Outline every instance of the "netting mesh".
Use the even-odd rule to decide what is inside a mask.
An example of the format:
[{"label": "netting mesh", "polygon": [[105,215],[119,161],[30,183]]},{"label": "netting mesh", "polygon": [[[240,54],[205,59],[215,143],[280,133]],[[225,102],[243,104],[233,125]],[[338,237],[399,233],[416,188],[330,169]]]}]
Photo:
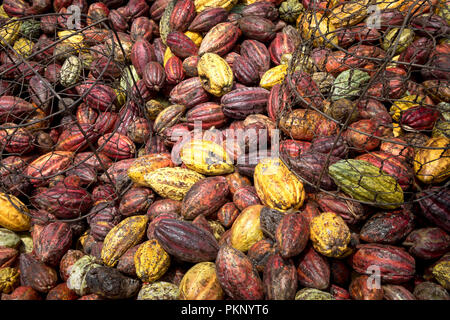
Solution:
[{"label": "netting mesh", "polygon": [[[388,1],[347,1],[337,4],[332,1],[314,2],[298,17],[296,33],[300,42],[291,59],[285,80],[275,93],[278,97],[278,103],[273,106],[278,126],[283,133],[280,143],[281,159],[305,184],[309,192],[331,195],[339,199],[388,208],[392,208],[423,199],[414,195],[431,184],[439,186],[436,190],[447,189],[449,172],[447,163],[450,156],[448,140],[439,140],[439,136],[449,138],[449,130],[443,125],[449,103],[448,24],[442,16],[431,14],[442,2],[419,0],[402,3],[403,8],[396,8],[396,2]],[[376,172],[353,159],[366,161],[378,168]],[[387,174],[396,180],[382,178]],[[441,141],[431,143],[430,138]]]}]

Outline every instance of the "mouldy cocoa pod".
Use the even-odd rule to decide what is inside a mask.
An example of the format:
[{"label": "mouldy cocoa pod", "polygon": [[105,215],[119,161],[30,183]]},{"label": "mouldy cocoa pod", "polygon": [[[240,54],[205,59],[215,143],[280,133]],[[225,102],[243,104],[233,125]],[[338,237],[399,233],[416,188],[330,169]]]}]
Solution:
[{"label": "mouldy cocoa pod", "polygon": [[414,230],[408,235],[402,245],[408,247],[411,254],[421,259],[425,259],[426,260],[438,258],[445,254],[449,250],[450,246],[450,236],[446,232],[439,228],[423,228]]},{"label": "mouldy cocoa pod", "polygon": [[276,231],[278,226],[285,214],[285,213],[265,206],[261,209],[260,218],[260,226],[263,233],[266,237],[270,237],[271,239],[275,240]]},{"label": "mouldy cocoa pod", "polygon": [[178,300],[180,292],[178,285],[168,282],[163,281],[159,281],[154,283],[145,283],[141,288],[137,296],[137,300]]},{"label": "mouldy cocoa pod", "polygon": [[227,295],[233,299],[246,300],[262,300],[264,297],[264,288],[263,283],[259,276],[257,271],[250,260],[245,254],[238,250],[226,245],[223,245],[218,252],[216,262],[216,272],[221,286]]},{"label": "mouldy cocoa pod", "polygon": [[265,295],[266,299],[271,300],[292,300],[295,296],[297,289],[297,274],[294,263],[291,259],[284,259],[278,254],[274,254],[268,258],[266,268],[264,269],[263,280]]},{"label": "mouldy cocoa pod", "polygon": [[74,263],[80,259],[86,254],[82,252],[83,251],[69,249],[64,255],[61,260],[59,266],[59,272],[60,276],[63,281],[67,281],[70,275],[69,271],[71,267]]},{"label": "mouldy cocoa pod", "polygon": [[413,293],[415,297],[419,300],[450,300],[450,296],[448,292],[441,286],[435,283],[427,281],[425,281],[415,286]]},{"label": "mouldy cocoa pod", "polygon": [[90,291],[108,299],[125,299],[130,298],[136,295],[140,289],[140,285],[139,281],[122,275],[119,271],[113,268],[100,266],[100,267],[89,270],[86,275],[86,283]]}]

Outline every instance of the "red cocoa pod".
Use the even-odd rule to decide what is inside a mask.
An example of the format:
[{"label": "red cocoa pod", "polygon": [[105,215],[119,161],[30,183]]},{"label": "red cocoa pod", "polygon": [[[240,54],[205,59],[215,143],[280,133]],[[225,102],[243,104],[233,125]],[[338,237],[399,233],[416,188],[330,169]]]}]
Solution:
[{"label": "red cocoa pod", "polygon": [[203,214],[199,214],[193,221],[192,219],[192,224],[214,235],[214,233],[208,221]]},{"label": "red cocoa pod", "polygon": [[[354,224],[365,219],[367,216],[366,210],[363,207],[359,202],[341,199],[337,198],[336,196],[332,196],[326,193],[317,193],[316,200],[320,207],[323,212],[333,212],[339,215],[343,218],[346,223],[350,224]],[[346,197],[344,194],[340,193],[336,195],[339,196]]]},{"label": "red cocoa pod", "polygon": [[46,300],[76,300],[79,298],[77,294],[73,291],[68,288],[66,282],[57,285],[49,291],[47,295]]},{"label": "red cocoa pod", "polygon": [[237,81],[245,85],[251,86],[257,83],[260,79],[258,71],[256,66],[247,58],[243,57],[239,55],[234,60],[232,66],[233,73]]},{"label": "red cocoa pod", "polygon": [[59,137],[56,145],[55,146],[55,150],[64,151],[83,151],[87,147],[89,142],[93,144],[98,137],[98,133],[96,132],[95,127],[89,124],[80,124],[79,126],[75,125],[69,127],[63,131]]},{"label": "red cocoa pod", "polygon": [[315,251],[312,246],[308,246],[301,254],[298,261],[297,272],[297,276],[300,284],[305,287],[314,288],[321,290],[327,289],[330,283],[330,266],[328,261],[326,258]]},{"label": "red cocoa pod", "polygon": [[20,286],[16,288],[15,288],[13,292],[9,294],[2,294],[1,296],[1,300],[42,300],[42,298],[38,292],[30,286]]},{"label": "red cocoa pod", "polygon": [[172,147],[179,142],[186,138],[190,136],[190,134],[191,134],[187,125],[183,123],[179,123],[169,127],[168,127],[162,131],[161,135],[164,139],[164,144],[170,147]]},{"label": "red cocoa pod", "polygon": [[261,204],[261,201],[258,196],[255,187],[251,186],[244,186],[236,190],[236,191],[233,195],[233,202],[239,210],[243,211],[242,210],[250,206],[255,205]]},{"label": "red cocoa pod", "polygon": [[271,20],[264,18],[256,16],[243,16],[239,21],[239,27],[242,31],[243,35],[247,38],[263,42],[269,42],[276,36],[275,27]]},{"label": "red cocoa pod", "polygon": [[60,276],[63,281],[67,281],[70,275],[70,271],[69,273],[70,268],[74,263],[85,255],[82,251],[69,249],[64,255],[61,260],[59,266],[59,272]]},{"label": "red cocoa pod", "polygon": [[34,258],[31,254],[22,253],[19,259],[20,279],[22,286],[31,286],[35,290],[42,293],[46,293],[50,290],[57,285],[58,279],[57,272],[52,268]]},{"label": "red cocoa pod", "polygon": [[132,180],[128,176],[127,172],[129,168],[136,159],[126,159],[114,163],[110,166],[106,172],[100,176],[99,180],[104,183],[110,184],[116,188],[116,190],[120,190]]},{"label": "red cocoa pod", "polygon": [[144,103],[155,97],[155,93],[150,90],[149,90],[145,84],[144,80],[141,79],[136,82],[137,83],[132,86],[132,94],[140,99],[142,98],[142,99]]},{"label": "red cocoa pod", "polygon": [[108,18],[114,28],[119,31],[123,32],[127,31],[129,27],[126,17],[124,17],[118,10],[112,9],[114,10],[110,10]]},{"label": "red cocoa pod", "polygon": [[209,96],[207,92],[203,88],[199,77],[194,77],[182,81],[173,88],[170,93],[170,102],[174,104],[179,104],[183,105],[188,109],[193,107],[198,104],[206,102],[209,100]]},{"label": "red cocoa pod", "polygon": [[143,79],[146,85],[150,90],[155,91],[159,91],[163,86],[165,82],[165,71],[163,67],[158,62],[154,61],[149,61],[151,62],[148,62],[143,70]]},{"label": "red cocoa pod", "polygon": [[65,223],[56,222],[52,222],[45,226],[39,234],[38,241],[34,245],[34,253],[37,258],[41,261],[51,266],[58,266],[61,259],[70,247],[72,243],[72,231],[69,224]]},{"label": "red cocoa pod", "polygon": [[219,209],[219,210],[217,214],[218,218],[218,221],[226,228],[230,228],[237,217],[240,213],[239,209],[236,206],[233,202],[229,202],[225,204]]},{"label": "red cocoa pod", "polygon": [[264,88],[258,87],[245,87],[247,88],[236,89],[222,96],[221,100],[221,104],[225,115],[230,118],[239,120],[244,119],[251,114],[257,114],[262,113],[265,111],[268,99],[270,92]]},{"label": "red cocoa pod", "polygon": [[58,183],[53,187],[40,191],[30,200],[39,208],[53,214],[58,218],[63,219],[72,219],[80,216],[87,212],[92,204],[91,195],[83,188],[62,183]]},{"label": "red cocoa pod", "polygon": [[449,32],[448,27],[446,20],[442,17],[436,14],[423,14],[414,16],[411,20],[411,25],[417,33],[426,36],[434,36],[440,34],[444,34]]},{"label": "red cocoa pod", "polygon": [[147,141],[152,131],[151,123],[145,118],[141,117],[137,117],[131,124],[132,125],[128,128],[127,133],[128,137],[134,142],[138,144],[141,144]]},{"label": "red cocoa pod", "polygon": [[414,217],[409,210],[399,210],[391,212],[381,212],[371,216],[363,226],[360,232],[360,239],[367,242],[374,243],[378,243],[393,244],[405,238],[414,228]]},{"label": "red cocoa pod", "polygon": [[275,65],[279,65],[281,61],[281,58],[283,54],[290,54],[294,52],[295,47],[293,42],[290,37],[286,34],[282,32],[278,32],[275,37],[270,44],[268,49],[272,61]]},{"label": "red cocoa pod", "polygon": [[261,2],[257,2],[247,5],[243,8],[241,13],[243,17],[248,16],[256,16],[265,18],[274,21],[278,18],[278,11],[273,2],[267,1],[263,1]]},{"label": "red cocoa pod", "polygon": [[336,300],[348,300],[350,299],[350,295],[348,291],[345,289],[341,287],[337,286],[333,284],[330,288],[330,292]]},{"label": "red cocoa pod", "polygon": [[380,124],[392,125],[392,119],[389,113],[384,105],[380,101],[373,99],[362,99],[358,101],[357,106],[359,114],[363,119],[372,119],[377,120]]},{"label": "red cocoa pod", "polygon": [[93,60],[90,66],[90,71],[93,77],[96,78],[100,77],[101,74],[105,79],[109,79],[114,80],[120,77],[121,75],[122,70],[118,65],[118,64],[111,61],[106,57],[105,56],[101,56]]},{"label": "red cocoa pod", "polygon": [[156,57],[156,61],[162,65],[164,64],[164,55],[167,48],[167,46],[163,43],[161,38],[155,38],[153,42],[153,46],[155,50]]},{"label": "red cocoa pod", "polygon": [[278,121],[278,119],[288,103],[291,99],[289,96],[288,91],[285,87],[280,84],[275,84],[271,89],[268,100],[267,105],[267,113],[270,118],[274,121]]},{"label": "red cocoa pod", "polygon": [[416,195],[416,198],[421,200],[418,200],[421,210],[418,212],[430,222],[436,226],[450,233],[450,190],[447,188],[443,188],[435,186],[424,190]]},{"label": "red cocoa pod", "polygon": [[119,211],[122,216],[126,217],[139,214],[145,212],[153,201],[155,196],[151,189],[142,187],[136,187],[127,191],[122,197],[119,206]]},{"label": "red cocoa pod", "polygon": [[179,31],[171,31],[167,36],[166,44],[170,49],[172,53],[182,59],[186,58],[190,56],[197,55],[198,51],[198,48],[192,40],[187,36],[183,33]]},{"label": "red cocoa pod", "polygon": [[399,61],[415,64],[421,64],[419,65],[425,64],[433,48],[433,42],[430,38],[426,37],[421,37],[416,40],[409,46],[400,54]]},{"label": "red cocoa pod", "polygon": [[358,246],[356,251],[352,258],[352,266],[355,271],[361,274],[372,275],[372,268],[376,267],[379,268],[381,280],[386,283],[397,284],[403,283],[409,281],[414,276],[415,270],[415,259],[403,249],[395,246],[378,244],[363,244]]},{"label": "red cocoa pod", "polygon": [[29,178],[31,183],[35,186],[41,186],[48,183],[48,179],[58,174],[68,168],[74,156],[74,152],[62,151],[57,151],[53,152],[50,152],[43,155],[31,162],[27,167],[23,173]]},{"label": "red cocoa pod", "polygon": [[176,219],[181,219],[180,215],[176,213],[162,213],[156,217],[149,223],[146,234],[148,239],[157,239],[155,235],[155,231],[156,227],[159,222],[160,221],[166,219],[173,219],[178,220]]},{"label": "red cocoa pod", "polygon": [[89,166],[93,167],[96,171],[106,171],[112,163],[111,159],[108,158],[105,154],[100,152],[96,155],[92,152],[83,152],[81,153],[77,153],[75,157],[73,162],[74,166],[83,164]]},{"label": "red cocoa pod", "polygon": [[439,119],[440,115],[440,111],[433,107],[427,106],[419,106],[417,107],[410,108],[403,112],[400,121],[400,125],[403,129],[408,130],[414,129],[420,131],[431,130],[434,126],[435,122]]},{"label": "red cocoa pod", "polygon": [[85,295],[79,298],[78,300],[104,300],[100,295],[94,294],[88,294],[90,295]]},{"label": "red cocoa pod", "polygon": [[100,149],[99,151],[103,152],[105,155],[114,160],[120,160],[129,158],[133,157],[136,151],[136,146],[130,138],[126,136],[116,132],[117,133],[110,133],[103,135],[99,138],[97,143]]},{"label": "red cocoa pod", "polygon": [[[84,96],[84,102],[89,106],[100,111],[106,111],[111,108],[111,106],[116,103],[117,95],[113,88],[106,85],[100,84],[95,84],[93,88]],[[85,91],[82,89],[79,93],[81,95]],[[90,88],[85,88],[88,89]]]},{"label": "red cocoa pod", "polygon": [[158,20],[159,20],[164,12],[165,8],[166,8],[170,1],[171,0],[156,0],[152,5],[150,8],[150,15],[151,19]]},{"label": "red cocoa pod", "polygon": [[151,41],[153,34],[153,26],[149,19],[149,18],[141,16],[132,21],[132,23],[130,29],[130,34],[132,41],[136,41],[140,39]]},{"label": "red cocoa pod", "polygon": [[193,185],[186,194],[182,201],[181,214],[186,219],[192,219],[202,214],[206,216],[216,212],[219,208],[227,202],[227,198],[229,194],[229,188],[225,177],[221,176],[216,177],[210,177],[202,179]]},{"label": "red cocoa pod", "polygon": [[284,215],[278,224],[275,233],[276,244],[281,256],[284,258],[290,258],[298,255],[304,250],[309,239],[309,226],[303,216],[297,213],[291,213]]},{"label": "red cocoa pod", "polygon": [[0,99],[0,120],[2,123],[12,121],[16,121],[19,119],[24,119],[36,111],[35,107],[30,103],[21,98],[12,96],[2,96]]},{"label": "red cocoa pod", "polygon": [[176,56],[172,56],[172,57],[168,59],[164,68],[165,69],[166,79],[167,83],[175,85],[182,81],[184,79],[185,75],[183,67],[183,63],[180,58]]},{"label": "red cocoa pod", "polygon": [[267,262],[270,256],[276,254],[276,249],[272,240],[267,238],[266,238],[257,242],[251,246],[247,253],[247,255],[258,272],[264,272]]},{"label": "red cocoa pod", "polygon": [[181,201],[174,200],[170,199],[162,199],[156,201],[151,204],[147,211],[147,214],[150,220],[151,221],[157,217],[162,214],[167,214],[171,213],[179,215],[181,212],[181,205],[182,207]]},{"label": "red cocoa pod", "polygon": [[205,53],[214,53],[222,56],[228,53],[235,45],[240,35],[240,29],[233,24],[229,22],[224,22],[216,25],[208,31],[204,37],[198,50],[199,57]]},{"label": "red cocoa pod", "polygon": [[35,75],[30,78],[28,90],[30,94],[31,100],[33,102],[37,105],[43,110],[47,110],[49,105],[51,101],[51,92],[49,88],[51,86],[48,80],[41,77],[41,76]]},{"label": "red cocoa pod", "polygon": [[10,267],[14,266],[17,261],[18,255],[19,257],[19,253],[16,249],[12,248],[4,247],[0,247],[0,268],[3,268]]},{"label": "red cocoa pod", "polygon": [[132,63],[135,68],[138,75],[142,77],[145,69],[148,63],[152,61],[156,61],[156,56],[155,51],[152,44],[148,41],[140,37],[134,44],[131,50],[130,58]]},{"label": "red cocoa pod", "polygon": [[225,22],[228,16],[228,11],[220,7],[215,8],[209,8],[197,14],[188,27],[188,31],[199,32],[207,32],[211,29],[216,25],[220,23]]},{"label": "red cocoa pod", "polygon": [[291,84],[290,85],[296,89],[296,93],[302,97],[302,99],[296,98],[297,102],[306,108],[310,108],[311,106],[322,111],[324,102],[324,98],[320,91],[319,87],[309,74],[303,71],[295,71],[290,79]]},{"label": "red cocoa pod", "polygon": [[295,266],[291,259],[284,259],[279,254],[275,254],[269,257],[263,274],[263,281],[265,294],[265,298],[269,300],[290,300],[294,299],[297,289],[297,274]]},{"label": "red cocoa pod", "polygon": [[439,258],[443,255],[449,250],[450,246],[450,236],[446,232],[439,228],[420,228],[412,231],[406,238],[402,245],[408,247],[411,254],[421,259],[427,260]]},{"label": "red cocoa pod", "polygon": [[357,275],[352,281],[349,288],[349,292],[352,299],[357,300],[382,300],[384,295],[382,287],[374,285],[369,285],[374,281],[366,275]]},{"label": "red cocoa pod", "polygon": [[240,188],[244,186],[251,186],[251,184],[250,180],[246,177],[241,175],[237,172],[236,171],[232,173],[227,175],[226,176],[226,177],[230,190],[231,195],[235,195],[233,194]]},{"label": "red cocoa pod", "polygon": [[[237,57],[241,56],[240,55],[239,53],[232,51],[228,53],[224,56],[224,59],[232,69],[233,71],[233,65]],[[240,85],[238,82],[234,82],[236,83],[233,83],[233,89],[235,89]]]},{"label": "red cocoa pod", "polygon": [[216,271],[219,282],[221,286],[229,297],[233,299],[246,300],[262,300],[264,297],[264,288],[262,280],[261,280],[255,267],[247,256],[240,251],[224,244],[219,250],[216,261]]},{"label": "red cocoa pod", "polygon": [[90,235],[97,241],[103,241],[109,231],[121,221],[121,216],[118,209],[114,205],[114,203],[108,201],[100,200],[100,202],[96,203],[92,208],[88,217],[88,221],[90,229]]},{"label": "red cocoa pod", "polygon": [[0,127],[0,147],[4,152],[9,153],[16,153],[24,154],[32,150],[33,146],[33,136],[29,132],[29,131],[23,128],[17,128],[14,123],[4,123],[2,127]]},{"label": "red cocoa pod", "polygon": [[[380,73],[378,78],[372,84],[366,92],[368,97],[377,99],[400,99],[405,93],[407,89],[406,86],[405,76],[386,71]],[[429,68],[423,68],[422,70],[424,70]]]},{"label": "red cocoa pod", "polygon": [[349,150],[346,141],[340,136],[338,137],[333,135],[331,136],[315,137],[311,142],[311,146],[310,150],[325,154],[331,153],[331,155],[340,158],[345,158],[347,155]]},{"label": "red cocoa pod", "polygon": [[46,34],[54,34],[56,30],[57,20],[58,16],[54,15],[48,15],[50,16],[45,16],[41,17],[40,22],[40,27],[42,31]]},{"label": "red cocoa pod", "polygon": [[81,124],[90,124],[90,125],[94,124],[98,116],[98,112],[92,108],[83,103],[78,106],[76,113],[77,121]]},{"label": "red cocoa pod", "polygon": [[146,143],[144,147],[146,154],[164,153],[168,153],[169,151],[165,145],[163,138],[158,135],[151,135]]},{"label": "red cocoa pod", "polygon": [[188,77],[197,77],[198,75],[197,66],[200,58],[198,57],[200,56],[190,56],[183,60],[182,66],[185,73]]},{"label": "red cocoa pod", "polygon": [[130,0],[126,6],[127,11],[129,11],[129,15],[130,19],[135,19],[142,16],[147,14],[149,10],[149,7],[145,0]]},{"label": "red cocoa pod", "polygon": [[116,127],[113,129],[118,133],[124,135],[126,135],[129,127],[130,127],[132,123],[138,116],[138,109],[137,111],[138,106],[137,102],[131,100],[126,103],[126,104],[119,112],[119,118],[121,121],[116,122]]},{"label": "red cocoa pod", "polygon": [[[346,131],[344,131],[343,135],[349,146],[360,152],[369,151],[373,150],[378,147],[380,143],[380,139],[376,138],[380,136],[379,129],[377,122],[371,119],[364,119],[356,122],[352,123]],[[360,133],[351,129],[355,129],[364,133]]]},{"label": "red cocoa pod", "polygon": [[186,114],[186,124],[189,129],[194,129],[196,123],[200,123],[202,129],[206,130],[212,127],[218,128],[222,126],[226,123],[227,119],[222,110],[222,105],[212,102],[205,102],[207,103],[202,103],[189,110]]},{"label": "red cocoa pod", "polygon": [[30,10],[30,6],[27,2],[20,0],[19,1],[5,0],[3,3],[3,7],[8,16],[19,17],[23,16],[24,15]]},{"label": "red cocoa pod", "polygon": [[132,247],[127,250],[120,258],[118,263],[116,267],[119,271],[128,276],[135,277],[136,277],[136,269],[134,261],[134,256],[140,246],[140,244],[137,245]]},{"label": "red cocoa pod", "polygon": [[92,192],[92,197],[93,203],[95,203],[102,200],[110,201],[114,201],[117,197],[115,190],[113,186],[109,184],[101,184],[94,187],[94,188]]},{"label": "red cocoa pod", "polygon": [[[108,17],[109,13],[109,9],[108,8],[104,3],[100,2],[94,2],[96,3],[92,3],[88,8],[88,11],[86,21],[88,25],[90,25]],[[57,12],[60,10],[56,10],[56,7],[55,10]]]},{"label": "red cocoa pod", "polygon": [[384,298],[384,300],[416,300],[416,297],[407,289],[404,286],[398,285],[387,284],[382,286],[383,290]]},{"label": "red cocoa pod", "polygon": [[306,202],[302,211],[301,212],[308,222],[309,226],[311,224],[311,220],[315,217],[319,216],[320,215],[319,206],[317,202],[313,200],[310,200]]},{"label": "red cocoa pod", "polygon": [[170,16],[169,21],[170,30],[184,32],[188,29],[188,27],[196,16],[196,12],[195,8],[194,1],[190,0],[181,0],[176,3]]},{"label": "red cocoa pod", "polygon": [[270,54],[267,48],[263,43],[256,40],[250,40],[248,39],[243,41],[240,47],[240,54],[244,57],[250,59],[257,67],[260,76],[266,72],[270,67],[271,58],[270,60]]},{"label": "red cocoa pod", "polygon": [[58,83],[60,71],[62,67],[60,64],[54,63],[50,63],[45,70],[45,75],[44,73],[45,79],[46,79],[52,84]]},{"label": "red cocoa pod", "polygon": [[154,234],[165,250],[170,254],[183,261],[195,263],[214,260],[216,258],[219,247],[217,241],[213,235],[194,225],[190,222],[172,219],[162,219],[156,224]]},{"label": "red cocoa pod", "polygon": [[404,19],[404,15],[400,10],[396,9],[385,9],[380,12],[379,20],[380,22],[380,27],[382,31],[384,31],[389,28],[395,26],[400,27],[402,24]]},{"label": "red cocoa pod", "polygon": [[344,261],[337,259],[332,259],[330,265],[331,282],[343,287],[347,287],[348,283],[350,279],[351,271],[350,269]]}]

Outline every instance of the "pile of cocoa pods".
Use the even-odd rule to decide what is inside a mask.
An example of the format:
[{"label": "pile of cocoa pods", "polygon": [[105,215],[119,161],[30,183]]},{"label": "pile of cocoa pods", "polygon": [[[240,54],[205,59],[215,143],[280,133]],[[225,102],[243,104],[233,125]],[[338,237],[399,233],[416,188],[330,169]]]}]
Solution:
[{"label": "pile of cocoa pods", "polygon": [[0,300],[226,300],[450,300],[450,2],[446,0],[101,0],[2,0],[0,15]]}]

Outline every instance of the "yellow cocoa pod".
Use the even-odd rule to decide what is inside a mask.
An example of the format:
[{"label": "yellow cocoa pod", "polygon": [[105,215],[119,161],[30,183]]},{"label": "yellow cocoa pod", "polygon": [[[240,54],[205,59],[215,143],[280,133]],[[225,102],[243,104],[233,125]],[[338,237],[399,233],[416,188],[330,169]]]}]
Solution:
[{"label": "yellow cocoa pod", "polygon": [[302,38],[306,40],[313,38],[313,46],[318,47],[325,45],[326,47],[333,48],[338,45],[338,38],[336,33],[336,29],[329,19],[318,13],[311,14],[310,12],[305,15],[301,13],[297,20],[298,27],[301,32]]},{"label": "yellow cocoa pod", "polygon": [[207,9],[211,8],[215,8],[219,7],[223,8],[227,10],[231,10],[238,1],[239,0],[194,0],[194,4],[196,9],[196,12],[201,12]]},{"label": "yellow cocoa pod", "polygon": [[230,236],[231,246],[243,252],[247,252],[250,247],[257,242],[264,238],[260,225],[260,213],[263,206],[261,205],[253,205],[244,209],[236,219],[233,224],[231,228],[231,232]]},{"label": "yellow cocoa pod", "polygon": [[144,178],[145,174],[146,174],[160,168],[169,167],[174,167],[174,163],[172,162],[170,154],[164,153],[159,154],[150,154],[139,157],[134,161],[128,170],[127,173],[131,180],[138,185],[150,187],[150,185]]},{"label": "yellow cocoa pod", "polygon": [[19,36],[21,26],[22,22],[20,21],[10,20],[4,24],[0,29],[0,44],[4,46],[8,43],[9,44],[13,44],[15,41]]},{"label": "yellow cocoa pod", "polygon": [[313,218],[310,225],[310,236],[314,249],[320,253],[328,257],[340,257],[344,254],[348,253],[347,245],[349,244],[351,237],[350,231],[342,217],[332,212],[325,212]]},{"label": "yellow cocoa pod", "polygon": [[19,287],[19,273],[18,269],[14,268],[6,267],[4,268],[0,268],[0,293],[3,293],[8,294],[14,290],[18,285]]},{"label": "yellow cocoa pod", "polygon": [[179,298],[182,300],[222,300],[224,295],[223,290],[220,285],[216,272],[215,264],[212,262],[202,262],[196,264],[186,272],[181,281],[179,286],[180,294]]},{"label": "yellow cocoa pod", "polygon": [[219,97],[225,94],[231,90],[233,83],[233,78],[234,80],[232,69],[224,59],[218,55],[214,53],[204,53],[200,59],[197,66],[197,70],[203,87],[206,91],[214,95]]},{"label": "yellow cocoa pod", "polygon": [[257,193],[263,204],[271,208],[284,212],[300,208],[303,204],[305,197],[305,191],[302,183],[282,162],[279,158],[268,158],[260,160],[260,161],[255,168],[254,175],[254,182]]},{"label": "yellow cocoa pod", "polygon": [[57,33],[59,39],[65,39],[61,41],[63,44],[67,44],[71,45],[75,50],[76,48],[76,52],[80,52],[84,50],[86,46],[84,42],[84,37],[83,35],[72,30],[64,30]]},{"label": "yellow cocoa pod", "polygon": [[6,18],[6,19],[10,18],[8,14],[4,11],[4,8],[2,4],[0,7],[0,17],[2,18]]},{"label": "yellow cocoa pod", "polygon": [[144,282],[149,283],[156,281],[164,275],[168,269],[170,265],[170,257],[168,253],[167,253],[156,239],[152,239],[143,243],[136,252],[134,256],[134,260],[136,271],[137,276]]},{"label": "yellow cocoa pod", "polygon": [[137,300],[178,300],[179,296],[179,287],[175,284],[163,281],[159,281],[152,283],[144,283],[142,287],[137,296]]},{"label": "yellow cocoa pod", "polygon": [[417,148],[414,160],[414,171],[417,178],[424,183],[430,184],[433,183],[439,183],[445,181],[450,175],[450,140],[446,137],[437,137],[435,138],[430,138],[423,147],[437,148],[433,149]]},{"label": "yellow cocoa pod", "polygon": [[270,89],[277,84],[281,84],[283,81],[287,73],[288,65],[286,64],[281,64],[279,65],[274,67],[266,71],[262,76],[260,82],[260,86],[268,90],[272,90]]},{"label": "yellow cocoa pod", "polygon": [[148,217],[145,215],[137,215],[125,219],[111,229],[105,237],[101,253],[102,262],[107,266],[114,267],[122,255],[130,248],[140,242],[145,235],[148,221]]},{"label": "yellow cocoa pod", "polygon": [[8,195],[4,193],[0,193],[0,226],[1,226],[13,231],[29,231],[30,227],[31,218],[22,212],[29,213],[28,209],[19,199],[12,195]]},{"label": "yellow cocoa pod", "polygon": [[432,269],[432,273],[437,282],[442,285],[445,289],[450,290],[450,260],[447,259],[442,261],[438,261]]},{"label": "yellow cocoa pod", "polygon": [[31,40],[24,38],[19,38],[19,39],[15,41],[13,48],[17,51],[17,53],[23,56],[23,57],[27,57],[30,55],[31,55],[34,44]]},{"label": "yellow cocoa pod", "polygon": [[169,59],[173,56],[174,56],[174,55],[168,46],[167,48],[166,46],[166,49],[164,53],[163,62],[164,68],[166,64]]},{"label": "yellow cocoa pod", "polygon": [[184,34],[193,41],[196,46],[199,47],[200,47],[201,43],[203,39],[202,35],[200,33],[191,31],[186,31]]},{"label": "yellow cocoa pod", "polygon": [[162,197],[180,201],[195,183],[204,178],[204,176],[192,170],[179,167],[167,167],[163,168],[160,168],[144,175],[144,178],[151,188]]},{"label": "yellow cocoa pod", "polygon": [[354,25],[362,21],[368,14],[367,7],[368,9],[369,0],[358,0],[354,1],[342,2],[335,6],[331,11],[328,17],[333,26],[337,28],[345,27],[349,27]]},{"label": "yellow cocoa pod", "polygon": [[390,109],[390,113],[394,121],[399,121],[403,111],[405,111],[409,109],[409,108],[416,107],[420,106],[421,102],[423,101],[424,97],[415,95],[407,95],[409,96],[405,96],[398,100],[393,103]]},{"label": "yellow cocoa pod", "polygon": [[221,175],[233,172],[234,168],[233,164],[224,148],[220,145],[208,140],[191,140],[183,146],[180,152],[180,156],[182,161],[186,166],[188,168],[202,174],[209,175]]},{"label": "yellow cocoa pod", "polygon": [[208,223],[217,241],[219,241],[224,233],[225,233],[225,229],[222,224],[218,221],[214,220],[208,220]]}]

